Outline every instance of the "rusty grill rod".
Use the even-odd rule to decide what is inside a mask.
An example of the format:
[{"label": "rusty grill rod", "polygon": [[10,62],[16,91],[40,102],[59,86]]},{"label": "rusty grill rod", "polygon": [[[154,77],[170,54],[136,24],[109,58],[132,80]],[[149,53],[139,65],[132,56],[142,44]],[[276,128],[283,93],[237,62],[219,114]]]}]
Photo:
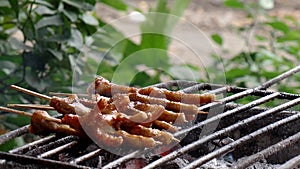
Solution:
[{"label": "rusty grill rod", "polygon": [[49,136],[35,141],[27,144],[23,146],[19,147],[9,151],[9,153],[18,154],[24,154],[25,152],[35,148],[38,146],[43,145],[52,141],[56,140],[57,138],[57,136],[55,135],[51,135],[53,136]]},{"label": "rusty grill rod", "polygon": [[300,155],[297,156],[289,160],[282,165],[277,168],[278,169],[285,169],[298,168],[300,165]]},{"label": "rusty grill rod", "polygon": [[6,142],[12,139],[22,135],[26,133],[28,133],[29,125],[25,125],[27,126],[24,126],[18,129],[2,135],[0,137],[0,145],[1,145]]},{"label": "rusty grill rod", "polygon": [[[210,140],[217,138],[237,129],[242,127],[256,120],[258,120],[266,116],[270,115],[274,113],[279,112],[295,105],[300,103],[300,98],[293,100],[281,105],[274,108],[268,110],[264,112],[243,120],[228,127],[221,130],[217,131],[212,134],[206,136],[192,143],[172,152],[169,154],[151,163],[147,166],[144,168],[147,169],[154,168],[164,163],[174,159],[197,148],[198,147],[202,144]],[[297,118],[300,114],[296,114]]]},{"label": "rusty grill rod", "polygon": [[134,158],[138,156],[139,154],[140,156],[141,151],[137,151],[133,152],[117,159],[102,167],[102,169],[110,169],[118,166],[122,163],[129,160]]},{"label": "rusty grill rod", "polygon": [[[220,101],[224,103],[236,100],[237,99],[241,98],[247,95],[249,95],[253,93],[258,90],[262,90],[267,88],[273,85],[286,78],[291,76],[296,73],[300,71],[300,65],[296,67],[268,81],[254,88],[245,90],[245,91],[238,93],[235,94],[220,100]],[[214,102],[212,103],[210,103],[199,108],[199,110],[203,110],[216,105],[219,103]]]},{"label": "rusty grill rod", "polygon": [[[222,147],[216,151],[210,153],[194,161],[185,167],[185,169],[194,168],[203,164],[219,156],[227,153],[231,151],[236,147],[245,143],[248,141],[257,137],[264,133],[274,129],[278,127],[293,121],[300,119],[300,114],[296,114],[288,117],[266,126],[241,138],[229,144]],[[272,110],[271,108],[269,112],[273,111]],[[300,97],[299,100],[300,102]]]},{"label": "rusty grill rod", "polygon": [[[206,93],[210,93],[221,94],[225,92],[233,93],[237,93],[242,92],[249,89],[250,88],[245,88],[233,86],[227,86],[216,84],[201,83],[187,88],[180,90],[185,92],[183,93],[194,93],[198,91],[198,90],[210,90]],[[280,96],[277,98],[284,99],[290,99],[288,100],[294,99],[300,97],[300,94],[294,94],[282,92],[280,92]],[[263,90],[256,90],[250,95],[260,96],[260,97],[274,93],[275,92]],[[199,89],[198,85],[200,86],[204,86],[206,87],[202,88]],[[214,90],[211,90],[211,88],[214,88]]]},{"label": "rusty grill rod", "polygon": [[277,97],[280,93],[277,92],[272,94],[258,99],[254,101],[236,108],[225,112],[212,117],[194,125],[193,126],[186,129],[181,130],[174,134],[175,137],[182,135],[193,130],[197,128],[203,127],[205,125],[209,124],[218,120],[220,120],[225,117],[234,115],[235,114],[243,111],[244,110],[250,109],[256,106],[266,102]]},{"label": "rusty grill rod", "polygon": [[0,159],[4,159],[7,161],[12,161],[16,163],[22,164],[22,165],[26,164],[30,165],[34,164],[36,165],[40,165],[44,167],[52,168],[56,168],[73,169],[85,169],[88,167],[78,165],[74,165],[63,162],[48,159],[38,158],[37,158],[29,156],[17,154],[12,154],[4,152],[0,152]]},{"label": "rusty grill rod", "polygon": [[[257,153],[252,155],[241,161],[239,161],[235,164],[237,165],[232,166],[232,168],[241,169],[247,168],[249,166],[254,163],[263,159],[265,159],[274,154],[278,152],[295,143],[300,140],[300,132],[296,133],[298,134],[294,134],[294,135],[287,138]],[[292,168],[294,167],[289,167]]]},{"label": "rusty grill rod", "polygon": [[174,80],[164,83],[160,83],[152,85],[154,87],[163,88],[167,88],[171,86],[176,86],[185,88],[196,85],[197,84],[199,83],[197,82],[193,82],[185,80]]},{"label": "rusty grill rod", "polygon": [[283,80],[283,79],[287,78],[300,71],[300,65],[297,66],[292,69],[291,69],[288,71],[270,80],[255,88],[258,89],[263,90],[268,88],[274,84],[278,82]]},{"label": "rusty grill rod", "polygon": [[84,161],[86,161],[99,155],[104,151],[101,149],[97,149],[93,151],[88,153],[73,160],[68,163],[73,164],[78,164]]},{"label": "rusty grill rod", "polygon": [[72,142],[65,144],[56,148],[41,154],[36,157],[41,158],[45,158],[50,157],[61,152],[66,151],[64,150],[69,149],[78,144],[78,141],[72,141]]},{"label": "rusty grill rod", "polygon": [[35,156],[36,156],[45,152],[49,151],[51,149],[55,148],[60,145],[66,144],[73,141],[77,140],[80,138],[73,136],[68,136],[63,138],[62,138],[50,143],[36,148],[30,151],[26,152],[26,155]]}]

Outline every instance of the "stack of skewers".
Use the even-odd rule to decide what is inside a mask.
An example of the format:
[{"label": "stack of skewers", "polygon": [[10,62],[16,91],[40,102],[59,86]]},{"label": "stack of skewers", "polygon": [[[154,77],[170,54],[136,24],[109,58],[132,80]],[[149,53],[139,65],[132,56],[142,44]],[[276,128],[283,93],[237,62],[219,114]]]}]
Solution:
[{"label": "stack of skewers", "polygon": [[[98,145],[100,144],[104,146],[117,147],[124,145],[129,145],[138,148],[152,148],[161,145],[166,145],[180,141],[171,135],[179,130],[182,126],[189,122],[194,120],[197,114],[207,114],[207,112],[199,111],[198,106],[215,101],[215,94],[186,94],[179,91],[171,91],[164,89],[154,87],[138,88],[119,85],[110,82],[102,77],[97,77],[93,83],[87,88],[87,97],[80,97],[75,94],[65,94],[59,97],[55,96],[52,97],[41,94],[13,85],[11,87],[16,90],[45,99],[49,100],[49,105],[10,104],[8,107],[19,108],[28,108],[37,109],[33,114],[5,107],[0,107],[0,110],[28,116],[31,116],[30,132],[37,135],[46,135],[52,133],[57,133],[69,135],[74,135],[85,138],[92,138],[92,140],[97,140]],[[49,115],[46,110],[54,110],[63,115],[61,118],[56,118]]]}]

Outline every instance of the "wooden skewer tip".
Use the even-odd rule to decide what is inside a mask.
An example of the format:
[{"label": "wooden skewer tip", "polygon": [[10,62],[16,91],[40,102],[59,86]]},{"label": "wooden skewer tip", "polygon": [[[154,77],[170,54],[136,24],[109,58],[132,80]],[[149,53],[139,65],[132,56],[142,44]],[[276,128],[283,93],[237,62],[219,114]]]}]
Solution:
[{"label": "wooden skewer tip", "polygon": [[11,85],[10,87],[15,90],[22,92],[26,94],[38,97],[43,99],[50,100],[51,100],[51,97],[50,97],[46,95],[35,92],[21,87],[15,85]]},{"label": "wooden skewer tip", "polygon": [[54,108],[48,105],[44,105],[28,104],[7,104],[7,107],[14,108],[22,108],[33,109],[48,110],[54,110]]},{"label": "wooden skewer tip", "polygon": [[18,110],[12,109],[5,107],[0,106],[0,110],[6,112],[12,113],[20,115],[29,116],[27,117],[32,117],[32,114],[30,113]]}]

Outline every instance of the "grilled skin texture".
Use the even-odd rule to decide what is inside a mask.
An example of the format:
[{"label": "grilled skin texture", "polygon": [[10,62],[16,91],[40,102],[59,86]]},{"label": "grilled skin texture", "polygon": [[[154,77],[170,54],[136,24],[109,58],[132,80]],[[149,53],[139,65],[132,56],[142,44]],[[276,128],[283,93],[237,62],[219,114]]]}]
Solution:
[{"label": "grilled skin texture", "polygon": [[162,89],[154,87],[149,87],[138,89],[140,88],[131,87],[120,85],[115,84],[110,82],[106,79],[102,77],[97,77],[94,82],[88,87],[87,92],[90,94],[95,94],[97,93],[101,95],[110,97],[118,93],[120,94],[137,93],[157,98],[164,98],[170,101],[179,102],[183,103],[190,104],[200,105],[209,103],[215,101],[215,95],[213,94],[187,94],[182,92],[176,91],[170,91],[166,89]]}]

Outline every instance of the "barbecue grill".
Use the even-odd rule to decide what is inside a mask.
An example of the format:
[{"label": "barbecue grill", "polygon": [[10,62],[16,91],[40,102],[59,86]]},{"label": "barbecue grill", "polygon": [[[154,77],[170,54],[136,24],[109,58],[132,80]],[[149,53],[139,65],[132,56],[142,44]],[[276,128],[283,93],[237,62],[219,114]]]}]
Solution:
[{"label": "barbecue grill", "polygon": [[[153,168],[161,168],[165,167],[172,168],[224,168],[228,167],[239,168],[261,168],[265,167],[292,168],[300,167],[300,113],[299,111],[300,95],[280,92],[274,92],[267,89],[271,86],[282,81],[300,71],[300,66],[298,66],[268,81],[255,88],[250,89],[238,87],[178,80],[154,85],[160,88],[166,88],[171,89],[180,86],[182,91],[188,93],[213,93],[219,96],[229,95],[221,99],[217,102],[210,103],[198,108],[212,113],[214,109],[223,110],[222,113],[215,114],[204,117],[199,116],[194,124],[175,133],[174,137],[186,136],[179,144],[167,152],[162,154],[151,155],[151,150],[147,151],[135,151],[123,156],[116,155],[100,148],[91,141],[83,140],[75,136],[52,135],[40,139],[33,142],[6,152],[0,152],[0,168],[36,168],[38,167],[49,168],[122,168],[143,167],[148,169]],[[0,145],[14,138],[28,134],[28,126],[25,126],[0,136]],[[215,125],[217,121],[217,126],[214,131],[209,131],[210,126]],[[239,100],[243,100],[244,104],[238,103]],[[268,107],[269,103],[274,106]],[[208,131],[203,132],[204,128]]]}]

